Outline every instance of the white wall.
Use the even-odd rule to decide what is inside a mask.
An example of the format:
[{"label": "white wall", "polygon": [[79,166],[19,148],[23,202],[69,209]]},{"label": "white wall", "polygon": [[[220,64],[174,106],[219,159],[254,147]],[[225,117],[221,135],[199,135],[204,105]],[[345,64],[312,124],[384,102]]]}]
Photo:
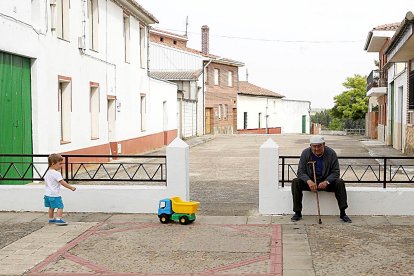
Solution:
[{"label": "white wall", "polygon": [[268,116],[268,128],[277,127],[281,127],[279,117],[280,109],[279,111],[281,99],[277,98],[269,97],[260,97],[241,95],[239,94],[237,97],[237,129],[244,129],[244,112],[247,112],[247,129],[254,129],[259,128],[259,113],[261,113],[261,128],[266,128],[266,113]]},{"label": "white wall", "polygon": [[[171,83],[154,79],[150,79],[150,90],[151,92],[147,100],[149,104],[147,112],[147,131],[150,133],[155,133],[163,131],[172,130],[177,129],[177,102],[176,93],[177,89],[176,85]],[[166,115],[164,112],[163,102],[167,103],[166,104]],[[164,125],[164,119],[166,120]]]},{"label": "white wall", "polygon": [[306,116],[306,122],[305,133],[310,134],[310,118],[309,114],[310,108],[310,102],[308,101],[282,99],[279,110],[279,115],[278,119],[282,121],[282,133],[302,133],[302,116]]},{"label": "white wall", "polygon": [[[123,10],[112,1],[99,0],[98,51],[89,50],[88,22],[83,26],[84,14],[87,5],[80,0],[72,0],[69,13],[70,35],[68,41],[57,38],[56,33],[51,31],[52,19],[49,5],[39,0],[27,1],[1,1],[0,6],[2,13],[13,17],[19,21],[0,16],[0,32],[5,39],[0,40],[0,50],[32,58],[31,82],[33,131],[33,153],[64,152],[108,143],[107,106],[107,95],[116,97],[117,105],[115,133],[112,139],[116,141],[135,138],[155,133],[163,130],[160,109],[164,100],[171,104],[168,109],[169,116],[175,116],[175,107],[171,101],[171,92],[176,86],[172,84],[155,84],[151,88],[146,68],[141,68],[139,52],[139,21],[130,15],[130,61],[126,63],[124,57],[123,20]],[[71,131],[70,143],[60,145],[58,106],[58,75],[71,78],[72,94]],[[91,140],[89,101],[90,82],[99,83],[100,108],[99,119],[99,139]],[[140,93],[147,94],[148,111],[152,114],[148,116],[147,130],[141,133],[140,118]],[[86,37],[86,50],[82,54],[78,48],[78,37]],[[169,120],[168,129],[176,129],[175,120]],[[32,24],[32,18],[36,21]]]},{"label": "white wall", "polygon": [[[203,69],[203,61],[205,58],[199,55],[190,52],[152,42],[151,41],[149,50],[150,56],[150,71],[194,71]],[[198,101],[193,104],[183,102],[181,105],[182,111],[176,111],[182,115],[181,122],[179,134],[182,133],[183,137],[190,137],[196,135],[204,135],[204,109],[203,72],[196,81],[190,81],[190,87],[191,99]],[[179,108],[180,104],[177,104],[177,108]]]},{"label": "white wall", "polygon": [[[157,213],[158,201],[161,199],[179,195],[183,200],[189,201],[189,146],[177,137],[167,148],[167,186],[127,185],[75,185],[78,189],[74,192],[62,187],[62,196],[65,206],[65,211],[72,212],[108,212],[131,213]],[[0,185],[0,211],[48,211],[43,205],[44,185],[45,184],[22,185]]]},{"label": "white wall", "polygon": [[247,112],[247,129],[254,129],[259,127],[259,114],[260,112],[262,117],[261,124],[261,128],[266,128],[266,113],[268,116],[268,128],[277,127],[281,127],[282,133],[302,133],[302,116],[306,115],[306,133],[310,133],[310,119],[309,114],[310,106],[310,102],[306,101],[293,100],[289,100],[267,97],[248,96],[239,94],[237,98],[237,129],[243,129],[244,125],[244,112]]},{"label": "white wall", "polygon": [[158,43],[150,42],[150,69],[157,71],[189,71],[202,69],[203,57],[192,53],[163,45]]}]

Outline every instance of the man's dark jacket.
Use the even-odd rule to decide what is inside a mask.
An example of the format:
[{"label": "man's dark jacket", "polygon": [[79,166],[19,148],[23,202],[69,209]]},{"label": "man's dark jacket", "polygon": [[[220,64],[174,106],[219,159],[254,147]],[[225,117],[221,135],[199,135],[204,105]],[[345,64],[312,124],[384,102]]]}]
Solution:
[{"label": "man's dark jacket", "polygon": [[[324,167],[323,166],[322,176],[317,177],[317,183],[327,180],[331,183],[335,182],[336,180],[340,178],[340,169],[338,159],[335,151],[329,147],[325,146],[323,157],[323,161]],[[298,167],[297,176],[306,183],[309,179],[310,180],[314,181],[313,174],[312,164],[307,162],[313,161],[312,156],[311,148],[310,147],[302,151]]]}]

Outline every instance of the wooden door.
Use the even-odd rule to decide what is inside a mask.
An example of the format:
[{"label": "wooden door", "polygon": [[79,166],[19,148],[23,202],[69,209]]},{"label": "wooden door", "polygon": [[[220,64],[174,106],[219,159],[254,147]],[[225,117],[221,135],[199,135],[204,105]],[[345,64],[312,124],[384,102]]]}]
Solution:
[{"label": "wooden door", "polygon": [[212,130],[211,132],[211,119],[212,109],[210,108],[206,108],[205,113],[205,134],[211,134]]},{"label": "wooden door", "polygon": [[237,133],[237,108],[233,108],[233,115],[232,113],[233,119],[233,133]]}]

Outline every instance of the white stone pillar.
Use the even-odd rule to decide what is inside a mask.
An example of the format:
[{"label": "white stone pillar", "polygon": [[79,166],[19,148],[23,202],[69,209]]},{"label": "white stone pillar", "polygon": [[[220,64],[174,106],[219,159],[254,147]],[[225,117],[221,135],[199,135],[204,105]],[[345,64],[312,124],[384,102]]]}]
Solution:
[{"label": "white stone pillar", "polygon": [[180,196],[184,200],[189,201],[189,146],[184,141],[177,137],[168,145],[166,149],[167,181],[167,192],[168,196]]},{"label": "white stone pillar", "polygon": [[278,188],[278,170],[279,148],[278,144],[274,142],[270,137],[260,148],[259,169],[259,212],[262,214],[274,214],[275,205],[278,198],[277,194]]}]

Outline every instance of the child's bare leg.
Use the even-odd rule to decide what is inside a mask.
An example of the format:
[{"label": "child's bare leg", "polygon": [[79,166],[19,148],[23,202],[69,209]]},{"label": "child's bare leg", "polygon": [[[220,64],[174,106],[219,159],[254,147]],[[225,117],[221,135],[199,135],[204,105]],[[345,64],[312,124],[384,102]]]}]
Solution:
[{"label": "child's bare leg", "polygon": [[57,218],[62,218],[63,213],[63,209],[57,209]]},{"label": "child's bare leg", "polygon": [[48,214],[49,218],[49,219],[53,219],[54,217],[54,208],[49,208]]}]

